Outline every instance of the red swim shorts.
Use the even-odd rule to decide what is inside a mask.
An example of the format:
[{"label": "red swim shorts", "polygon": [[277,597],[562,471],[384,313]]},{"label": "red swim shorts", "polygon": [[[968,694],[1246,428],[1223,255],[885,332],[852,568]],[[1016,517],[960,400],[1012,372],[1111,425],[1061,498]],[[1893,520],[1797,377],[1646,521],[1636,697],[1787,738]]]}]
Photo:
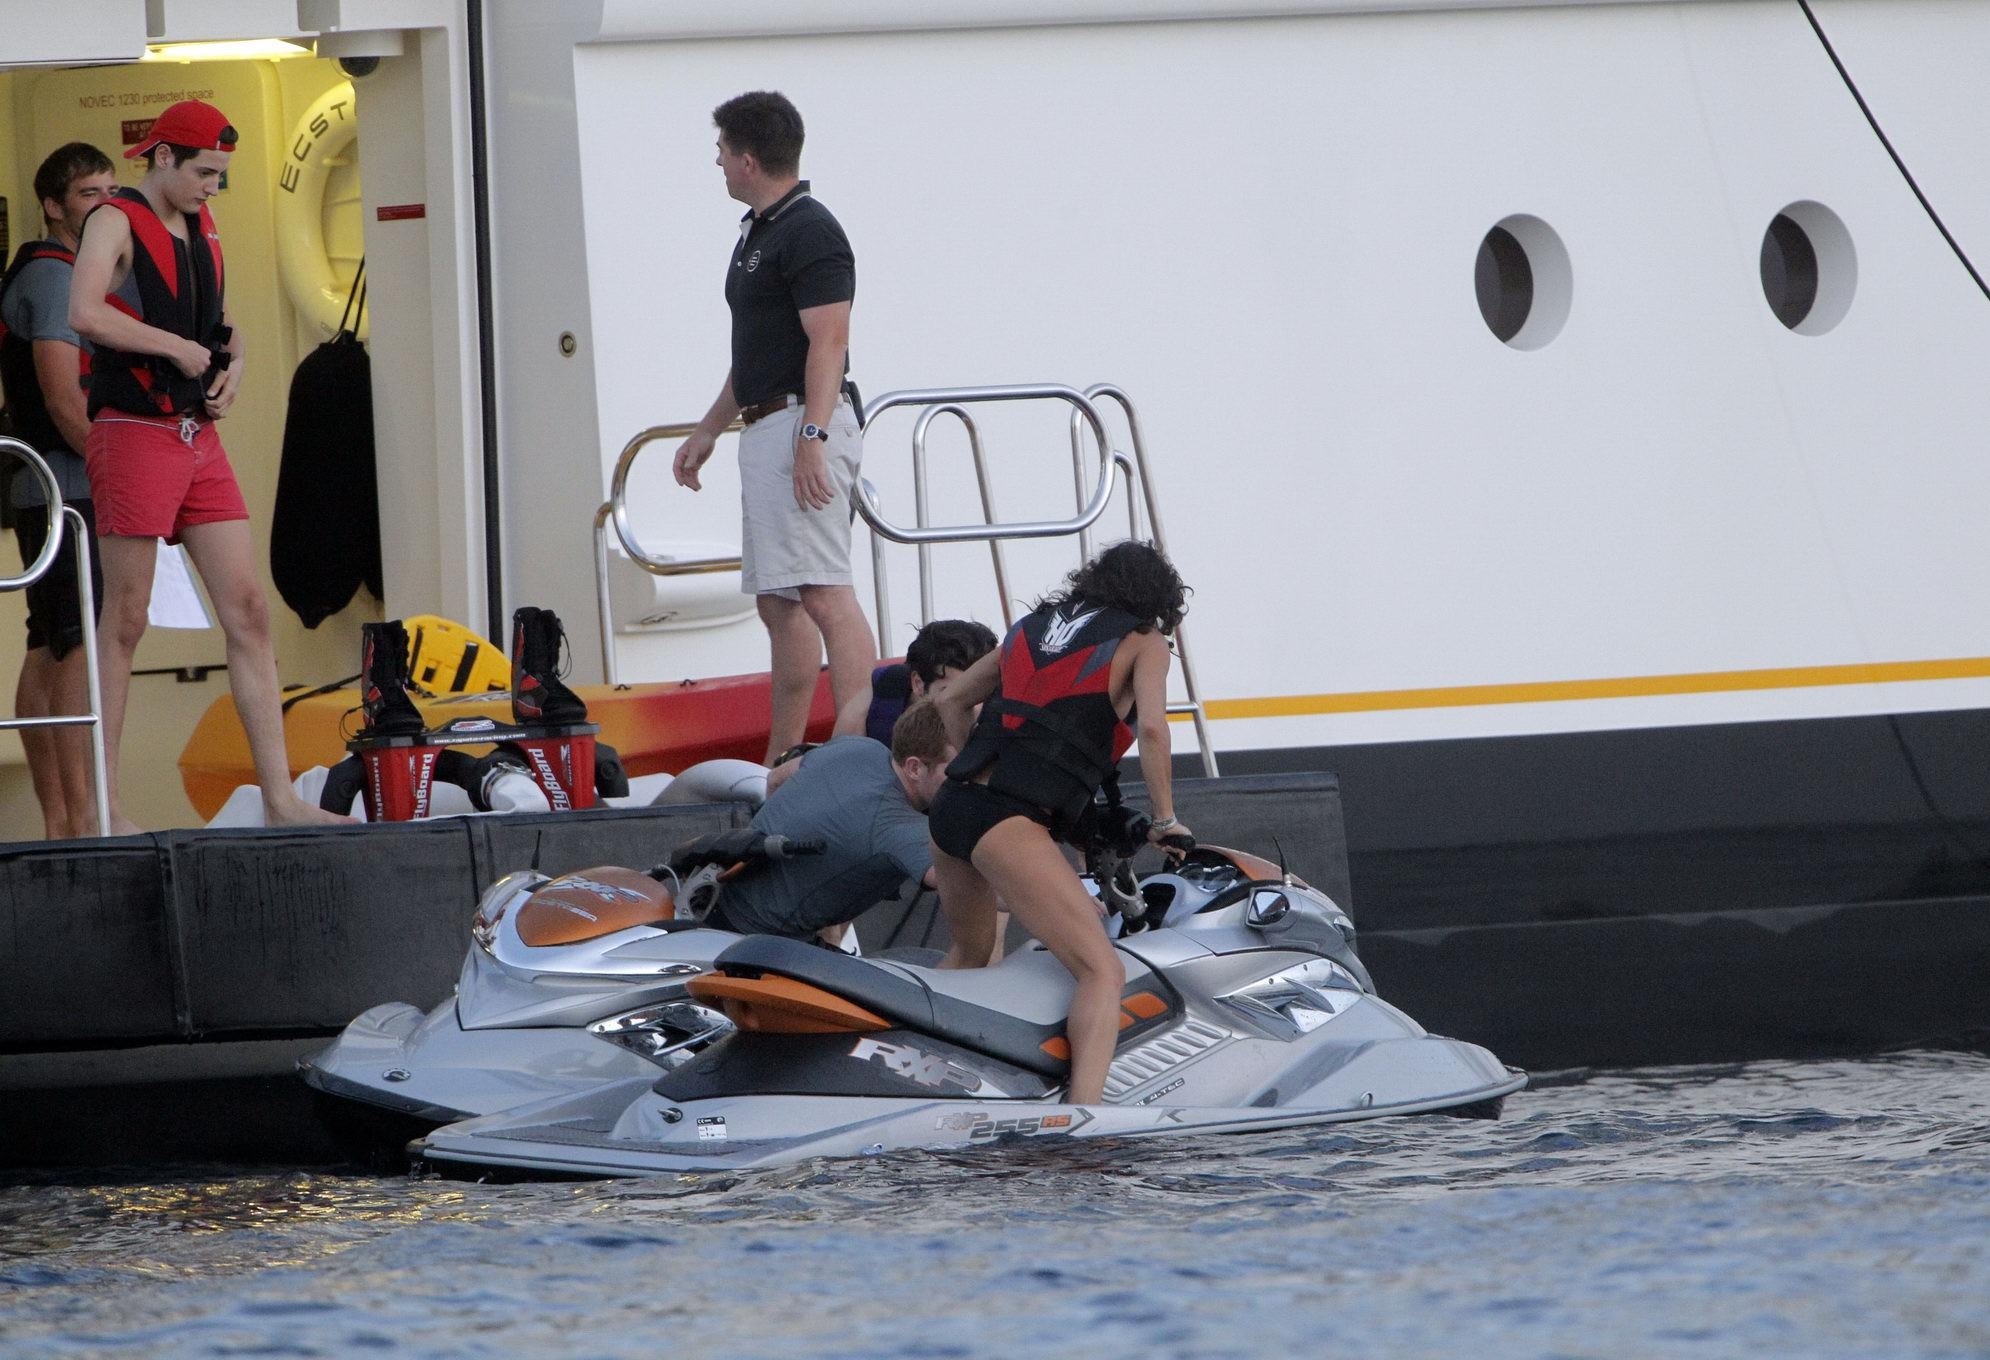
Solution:
[{"label": "red swim shorts", "polygon": [[212,421],[146,417],[108,410],[92,422],[84,451],[100,535],[161,538],[176,544],[186,526],[249,518],[245,502]]}]

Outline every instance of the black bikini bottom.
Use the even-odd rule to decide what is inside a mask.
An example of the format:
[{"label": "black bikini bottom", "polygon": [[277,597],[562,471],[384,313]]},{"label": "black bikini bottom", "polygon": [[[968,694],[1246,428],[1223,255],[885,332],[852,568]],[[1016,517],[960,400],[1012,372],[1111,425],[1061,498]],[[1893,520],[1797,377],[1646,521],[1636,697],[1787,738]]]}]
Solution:
[{"label": "black bikini bottom", "polygon": [[975,846],[993,827],[1013,817],[1025,817],[1049,829],[1053,814],[1039,806],[980,784],[949,780],[937,792],[929,812],[929,828],[935,844],[946,853],[961,860],[970,860]]}]

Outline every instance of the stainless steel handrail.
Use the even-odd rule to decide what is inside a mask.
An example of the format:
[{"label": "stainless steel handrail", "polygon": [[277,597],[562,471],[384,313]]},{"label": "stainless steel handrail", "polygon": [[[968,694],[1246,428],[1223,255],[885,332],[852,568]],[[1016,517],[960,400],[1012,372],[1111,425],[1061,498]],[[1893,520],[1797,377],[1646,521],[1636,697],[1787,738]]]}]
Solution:
[{"label": "stainless steel handrail", "polygon": [[[13,454],[26,464],[26,469],[40,484],[50,521],[49,531],[36,558],[20,576],[0,578],[0,593],[22,589],[40,579],[50,568],[63,543],[61,515],[64,507],[59,485],[49,465],[32,446],[12,437],[0,437],[0,453]],[[0,491],[8,488],[12,478],[0,477]]]},{"label": "stainless steel handrail", "polygon": [[[1137,414],[1129,397],[1116,385],[1101,382],[1086,389],[1085,396],[1093,401],[1108,397],[1119,405],[1126,419],[1133,452],[1134,466],[1129,475],[1129,484],[1139,485],[1152,543],[1165,554],[1167,546],[1156,493],[1152,480]],[[1176,628],[1174,641],[1176,653],[1180,660],[1187,702],[1169,704],[1169,713],[1190,713],[1197,736],[1205,773],[1210,777],[1218,776],[1218,767],[1207,725],[1206,715],[1186,636],[1186,624]],[[1137,514],[1133,514],[1134,537],[1139,537]]]},{"label": "stainless steel handrail", "polygon": [[[1083,430],[1079,413],[1074,410],[1070,420],[1070,436],[1072,459],[1074,494],[1082,500],[1083,494],[1084,447]],[[1128,494],[1128,538],[1142,539],[1139,514],[1140,501]],[[1090,528],[1080,532],[1080,561],[1089,561],[1094,555],[1094,539]],[[1130,478],[1135,474],[1135,464],[1122,453],[1115,452],[1115,460],[1120,470]]]},{"label": "stainless steel handrail", "polygon": [[[891,613],[883,539],[918,547],[922,623],[934,617],[931,544],[982,541],[989,542],[1005,628],[1014,621],[1001,540],[1078,534],[1083,559],[1092,557],[1091,528],[1107,510],[1117,474],[1124,473],[1129,483],[1128,510],[1129,536],[1140,539],[1142,507],[1156,547],[1166,548],[1140,426],[1130,399],[1114,384],[1098,384],[1081,391],[1059,384],[1027,384],[951,389],[913,389],[886,393],[868,405],[862,425],[866,433],[883,412],[901,406],[924,406],[913,428],[913,471],[916,527],[907,529],[886,519],[876,485],[860,475],[852,487],[853,511],[870,526],[877,627],[881,641],[890,625]],[[1076,511],[1071,519],[998,523],[980,433],[965,404],[1045,399],[1069,403]],[[610,523],[629,558],[651,574],[666,576],[739,569],[739,556],[690,559],[650,558],[634,540],[627,519],[626,486],[630,468],[641,450],[655,440],[690,435],[695,423],[646,428],[625,446],[612,477],[610,498],[595,516],[597,599],[605,678],[619,684],[609,590],[605,527]],[[953,415],[965,426],[985,519],[982,523],[931,527],[926,442],[931,423],[941,415]],[[1174,641],[1188,698],[1168,705],[1168,713],[1192,716],[1205,773],[1213,777],[1219,772],[1184,631],[1177,628]],[[1100,398],[1112,398],[1125,413],[1133,455],[1113,449],[1096,403]],[[1099,476],[1087,495],[1082,431],[1089,424],[1099,450]],[[1137,501],[1130,490],[1135,482],[1141,490]]]},{"label": "stainless steel handrail", "polygon": [[[870,536],[875,608],[875,625],[878,641],[882,647],[892,614],[890,602],[888,570],[884,555],[884,538],[873,531]],[[864,495],[874,504],[881,504],[881,500],[874,484],[860,474],[856,480]],[[857,498],[853,493],[853,514]]]},{"label": "stainless steel handrail", "polygon": [[[930,525],[927,468],[927,432],[933,420],[942,415],[952,415],[961,421],[966,433],[986,525],[996,524],[991,487],[979,431],[970,413],[962,405],[947,403],[927,407],[916,420],[913,432],[913,469],[917,525],[923,529]],[[1001,540],[991,536],[988,542],[1005,629],[1013,624],[1013,610]],[[932,622],[934,615],[930,543],[918,544],[922,624]],[[1074,408],[1072,417],[1074,431],[1083,414]],[[875,500],[875,488],[865,484]]]},{"label": "stainless steel handrail", "polygon": [[[604,514],[611,518],[618,539],[631,560],[651,574],[662,576],[708,573],[740,569],[742,559],[737,555],[690,559],[652,558],[646,555],[634,539],[627,517],[626,488],[629,474],[638,454],[651,443],[663,439],[687,437],[698,429],[696,422],[650,427],[631,439],[620,454],[611,483],[610,498],[597,513],[597,518]],[[720,433],[728,433],[744,429],[737,418]]]},{"label": "stainless steel handrail", "polygon": [[50,525],[43,549],[20,577],[0,578],[0,593],[24,588],[38,581],[53,565],[56,554],[66,543],[75,555],[79,598],[79,611],[89,703],[88,714],[0,720],[0,730],[17,730],[34,727],[90,726],[98,836],[110,834],[107,764],[102,718],[103,706],[97,652],[96,595],[88,551],[88,529],[79,510],[64,504],[54,474],[42,456],[28,444],[10,437],[0,437],[0,455],[10,454],[21,459],[43,487]]},{"label": "stainless steel handrail", "polygon": [[[1096,384],[1080,393],[1062,385],[1042,384],[977,388],[911,390],[884,394],[868,408],[866,430],[881,412],[894,406],[925,404],[913,431],[916,530],[905,530],[884,520],[873,484],[860,477],[854,497],[856,508],[873,530],[873,558],[879,629],[886,628],[890,615],[880,537],[918,546],[922,621],[930,621],[933,614],[930,543],[987,540],[995,547],[1001,538],[1079,535],[1082,561],[1093,556],[1091,528],[1106,510],[1117,472],[1140,487],[1140,499],[1128,498],[1129,536],[1139,539],[1142,506],[1156,547],[1166,550],[1141,430],[1130,398],[1114,384]],[[967,426],[986,517],[994,518],[979,435],[960,402],[1049,399],[1069,402],[1077,515],[1066,521],[928,527],[924,437],[933,418],[942,413],[956,414]],[[1205,773],[1214,778],[1219,770],[1183,628],[1177,628],[1174,641],[1188,698],[1168,704],[1168,712],[1191,716]],[[1125,415],[1133,451],[1131,456],[1113,449],[1095,404],[1101,397],[1115,400]],[[1100,449],[1101,474],[1088,499],[1086,495],[1081,421],[1089,423]],[[1012,623],[1011,601],[997,565],[1005,625]]]},{"label": "stainless steel handrail", "polygon": [[1072,519],[991,524],[904,528],[887,521],[873,494],[874,489],[860,479],[852,489],[857,511],[874,532],[896,543],[912,545],[1017,538],[1052,537],[1082,532],[1105,512],[1113,488],[1114,464],[1104,425],[1091,401],[1077,390],[1060,384],[1030,384],[952,389],[914,389],[887,393],[867,405],[864,421],[866,433],[884,411],[901,406],[1046,399],[1063,400],[1076,407],[1091,426],[1099,442],[1099,476],[1090,498]]},{"label": "stainless steel handrail", "polygon": [[[649,557],[636,542],[627,518],[627,480],[638,455],[649,445],[659,440],[686,437],[699,428],[696,422],[648,427],[625,444],[612,475],[610,497],[596,512],[593,525],[598,615],[605,683],[620,684],[608,578],[609,564],[606,530],[611,523],[625,553],[634,564],[652,575],[667,576],[714,573],[742,568],[740,555],[686,559]],[[744,429],[741,421],[733,420],[721,434]]]}]

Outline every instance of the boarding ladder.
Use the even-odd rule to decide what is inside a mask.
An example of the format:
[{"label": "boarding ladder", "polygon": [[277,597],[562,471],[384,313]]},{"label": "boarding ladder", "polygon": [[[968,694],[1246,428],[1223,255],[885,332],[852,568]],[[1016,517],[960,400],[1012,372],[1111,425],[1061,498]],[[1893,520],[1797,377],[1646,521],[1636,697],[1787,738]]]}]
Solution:
[{"label": "boarding ladder", "polygon": [[[37,582],[53,567],[58,553],[68,544],[75,556],[85,665],[88,675],[89,712],[82,714],[0,720],[0,729],[15,730],[38,727],[89,726],[92,750],[95,806],[99,836],[108,836],[110,827],[106,754],[102,718],[103,705],[98,667],[95,584],[91,576],[88,546],[88,530],[80,512],[64,504],[56,478],[46,461],[29,445],[12,437],[0,437],[0,458],[11,456],[21,460],[43,489],[50,528],[40,553],[20,576],[0,578],[0,593],[23,589]],[[9,479],[0,477],[0,487],[4,487]]]},{"label": "boarding ladder", "polygon": [[[873,400],[860,415],[866,435],[881,414],[898,407],[922,407],[912,426],[915,525],[901,527],[887,518],[875,485],[861,476],[853,492],[854,511],[870,527],[877,625],[881,639],[892,620],[884,541],[917,547],[921,624],[933,620],[932,544],[986,541],[989,546],[1005,628],[1014,622],[1002,542],[1008,539],[1077,536],[1081,562],[1093,556],[1093,526],[1104,516],[1119,474],[1128,478],[1128,536],[1140,538],[1143,512],[1151,541],[1165,552],[1166,544],[1140,424],[1131,400],[1113,384],[1098,384],[1082,391],[1055,383],[894,391]],[[1054,401],[1069,405],[1075,512],[1068,520],[1001,521],[996,518],[986,456],[969,406],[980,403]],[[739,555],[694,558],[652,557],[641,548],[628,521],[627,485],[631,468],[644,449],[657,441],[681,439],[697,429],[694,422],[645,428],[624,446],[613,473],[609,499],[597,511],[594,522],[595,567],[604,677],[610,685],[620,683],[609,581],[608,531],[610,527],[630,561],[651,575],[668,576],[733,571],[742,567]],[[941,526],[930,525],[927,438],[932,424],[942,416],[959,420],[966,434],[984,517],[981,523]],[[1168,704],[1167,713],[1188,715],[1194,725],[1204,774],[1216,777],[1218,768],[1184,625],[1173,635],[1186,697]],[[1107,399],[1117,404],[1125,417],[1131,453],[1114,449],[1098,405]],[[1097,451],[1097,476],[1087,488],[1086,431]]]}]

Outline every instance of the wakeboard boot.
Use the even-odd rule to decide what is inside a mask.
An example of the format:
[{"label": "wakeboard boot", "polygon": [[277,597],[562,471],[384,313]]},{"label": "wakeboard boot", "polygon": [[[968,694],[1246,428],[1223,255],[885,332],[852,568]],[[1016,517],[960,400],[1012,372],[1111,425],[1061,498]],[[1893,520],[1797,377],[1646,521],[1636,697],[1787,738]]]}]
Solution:
[{"label": "wakeboard boot", "polygon": [[378,736],[414,736],[426,731],[426,722],[406,691],[411,681],[408,634],[400,620],[390,620],[381,623],[362,623],[362,670],[361,677],[362,711],[367,734]]},{"label": "wakeboard boot", "polygon": [[560,674],[565,642],[563,628],[555,612],[527,605],[515,611],[511,652],[513,716],[516,723],[531,726],[550,726],[586,722],[587,705],[562,682]]}]

